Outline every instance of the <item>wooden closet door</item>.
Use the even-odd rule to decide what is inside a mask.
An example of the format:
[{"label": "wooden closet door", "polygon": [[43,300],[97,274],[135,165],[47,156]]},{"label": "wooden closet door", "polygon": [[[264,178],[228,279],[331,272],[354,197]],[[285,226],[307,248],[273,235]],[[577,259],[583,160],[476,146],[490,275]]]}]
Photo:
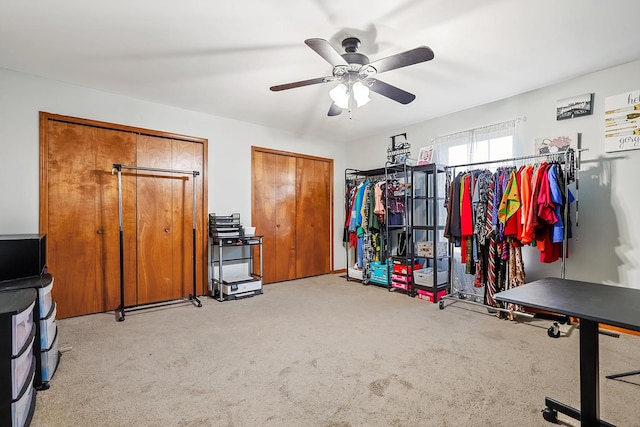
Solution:
[{"label": "wooden closet door", "polygon": [[[177,178],[170,174],[161,172],[138,170],[137,175],[137,237],[138,241],[137,260],[138,304],[144,304],[172,299],[174,294],[173,283],[173,261],[174,257],[173,232],[173,224],[172,181]],[[172,140],[168,139],[144,135],[137,135],[137,158],[139,167],[170,169],[172,165],[171,160]]]},{"label": "wooden closet door", "polygon": [[252,168],[252,221],[257,234],[263,235],[263,283],[269,283],[296,279],[295,262],[296,243],[295,236],[296,187],[295,183],[296,167],[295,157],[257,151],[253,151]]},{"label": "wooden closet door", "polygon": [[[193,196],[194,177],[187,175],[176,175],[172,181],[173,253],[173,291],[172,298],[180,298],[193,293],[193,211],[194,207]],[[202,186],[203,145],[186,141],[172,140],[171,144],[172,148],[171,153],[172,169],[187,171],[201,171],[195,179],[196,191],[196,242],[201,242],[203,238],[202,215]],[[202,260],[203,256],[202,245],[196,244],[196,285],[198,294],[203,294],[203,287]]]},{"label": "wooden closet door", "polygon": [[[181,137],[172,134],[166,139],[163,132],[149,131],[153,136],[147,136],[147,130],[40,112],[40,232],[47,234],[47,266],[55,281],[53,296],[56,301],[58,319],[118,309],[120,305],[120,237],[117,174],[112,174],[113,164],[187,170],[199,170],[197,194],[197,254],[196,271],[198,295],[203,295],[208,263],[206,259],[207,240],[203,233],[206,201],[206,140],[192,137],[176,140],[168,138]],[[150,302],[158,302],[185,296],[193,292],[193,194],[193,177],[122,169],[124,245],[124,306],[129,307]],[[142,237],[138,242],[138,230]]]},{"label": "wooden closet door", "polygon": [[297,184],[296,231],[296,269],[298,278],[330,273],[331,268],[330,264],[331,244],[331,184],[330,163],[326,161],[304,158],[297,158]]},{"label": "wooden closet door", "polygon": [[47,265],[55,280],[52,296],[57,304],[57,317],[62,318],[95,312],[96,308],[96,200],[96,186],[94,178],[96,128],[49,120],[46,125],[48,138],[47,143],[46,160],[48,169],[47,176]]},{"label": "wooden closet door", "polygon": [[[96,303],[95,312],[99,312],[118,309],[120,303],[120,240],[117,174],[112,174],[113,164],[136,165],[136,135],[130,132],[96,128],[96,158],[95,179],[97,186],[96,215],[96,258]],[[136,288],[136,179],[134,170],[122,169],[123,224],[125,305],[134,305],[137,299]]]}]

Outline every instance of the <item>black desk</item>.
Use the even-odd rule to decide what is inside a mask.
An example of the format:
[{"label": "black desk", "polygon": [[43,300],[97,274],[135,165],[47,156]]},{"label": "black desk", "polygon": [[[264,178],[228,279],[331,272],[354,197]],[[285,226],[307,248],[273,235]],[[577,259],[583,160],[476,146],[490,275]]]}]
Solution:
[{"label": "black desk", "polygon": [[495,299],[570,316],[580,318],[580,391],[581,411],[570,407],[552,399],[546,398],[545,419],[551,421],[558,411],[580,421],[582,426],[612,426],[599,419],[599,327],[600,323],[636,331],[640,331],[640,290],[600,284],[555,278],[546,278],[496,294]]}]

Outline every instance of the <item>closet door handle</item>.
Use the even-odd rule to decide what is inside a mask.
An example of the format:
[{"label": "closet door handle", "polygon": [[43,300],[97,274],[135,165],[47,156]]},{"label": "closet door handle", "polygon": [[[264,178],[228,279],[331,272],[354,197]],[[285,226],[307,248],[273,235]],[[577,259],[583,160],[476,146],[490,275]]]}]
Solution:
[{"label": "closet door handle", "polygon": [[103,235],[103,230],[102,229],[98,229],[97,232],[97,234],[101,235],[102,233]]},{"label": "closet door handle", "polygon": [[170,230],[169,228],[165,228],[164,230],[167,234],[168,232],[169,234]]}]

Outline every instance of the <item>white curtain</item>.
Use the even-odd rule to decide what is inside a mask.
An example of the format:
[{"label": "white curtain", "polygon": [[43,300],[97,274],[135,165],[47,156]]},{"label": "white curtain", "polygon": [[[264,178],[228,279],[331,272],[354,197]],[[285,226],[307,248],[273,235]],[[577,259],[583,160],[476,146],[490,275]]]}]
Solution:
[{"label": "white curtain", "polygon": [[474,141],[487,140],[494,139],[506,136],[513,136],[515,131],[515,119],[510,121],[504,122],[479,128],[473,130],[474,136]]},{"label": "white curtain", "polygon": [[505,122],[494,124],[479,128],[464,131],[437,137],[432,141],[435,146],[436,162],[445,165],[451,165],[469,163],[480,161],[493,160],[497,160],[512,156],[513,148],[502,156],[500,150],[491,150],[486,141],[494,140],[508,136],[515,137],[515,132],[516,120],[511,120]]},{"label": "white curtain", "polygon": [[[436,158],[437,163],[450,166],[492,160],[500,160],[513,157],[513,139],[515,139],[515,128],[517,120],[512,120],[504,122],[439,137],[434,139]],[[466,274],[465,267],[460,261],[460,251],[457,247],[454,251],[453,268],[451,280],[452,286],[452,291],[459,291],[477,295],[477,302],[483,302],[484,288],[474,288],[474,275]],[[513,137],[508,147],[490,142],[509,136]],[[463,171],[461,169],[455,172]]]},{"label": "white curtain", "polygon": [[452,147],[467,145],[469,150],[473,140],[473,131],[471,130],[456,133],[438,137],[433,140],[435,156],[435,162],[444,165],[449,165],[449,148]]}]

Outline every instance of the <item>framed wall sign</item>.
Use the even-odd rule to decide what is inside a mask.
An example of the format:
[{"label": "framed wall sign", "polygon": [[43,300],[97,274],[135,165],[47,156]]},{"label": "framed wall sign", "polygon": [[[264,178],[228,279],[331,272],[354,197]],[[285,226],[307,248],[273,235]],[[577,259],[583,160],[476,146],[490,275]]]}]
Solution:
[{"label": "framed wall sign", "polygon": [[557,105],[556,120],[563,120],[582,116],[591,115],[593,112],[593,94],[591,93],[558,100]]},{"label": "framed wall sign", "polygon": [[428,146],[420,148],[417,164],[420,165],[429,164],[434,163],[434,148],[433,144]]},{"label": "framed wall sign", "polygon": [[565,152],[569,148],[576,150],[578,149],[580,133],[570,133],[568,134],[560,135],[535,139],[535,150],[536,154],[553,154]]},{"label": "framed wall sign", "polygon": [[640,90],[636,90],[618,95],[605,98],[605,152],[611,152],[640,149]]}]

